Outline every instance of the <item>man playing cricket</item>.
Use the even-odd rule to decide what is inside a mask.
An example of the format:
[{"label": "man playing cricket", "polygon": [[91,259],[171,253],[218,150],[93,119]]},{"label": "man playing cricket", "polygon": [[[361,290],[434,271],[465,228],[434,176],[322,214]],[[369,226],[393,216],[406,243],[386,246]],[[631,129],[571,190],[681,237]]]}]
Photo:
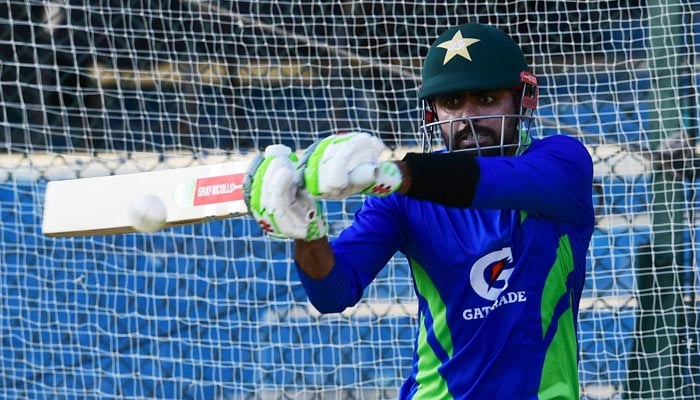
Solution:
[{"label": "man playing cricket", "polygon": [[[560,135],[537,139],[528,134],[537,99],[537,84],[518,45],[494,26],[467,24],[447,30],[434,42],[425,59],[419,96],[427,106],[422,130],[426,152],[408,154],[400,161],[377,161],[383,145],[376,137],[358,132],[328,137],[313,145],[299,161],[288,148],[273,145],[252,165],[246,184],[249,211],[267,232],[274,236],[295,239],[295,258],[308,298],[323,313],[339,312],[357,303],[364,290],[397,251],[405,255],[411,267],[418,304],[418,323],[412,368],[400,392],[401,399],[575,399],[579,398],[577,328],[578,307],[585,276],[585,258],[594,225],[592,201],[592,161],[585,147],[575,139]],[[316,199],[344,197],[359,193],[370,195],[350,226],[329,242],[325,221]],[[356,175],[370,164],[373,183],[368,184]],[[434,140],[442,140],[444,148],[432,150]]]}]

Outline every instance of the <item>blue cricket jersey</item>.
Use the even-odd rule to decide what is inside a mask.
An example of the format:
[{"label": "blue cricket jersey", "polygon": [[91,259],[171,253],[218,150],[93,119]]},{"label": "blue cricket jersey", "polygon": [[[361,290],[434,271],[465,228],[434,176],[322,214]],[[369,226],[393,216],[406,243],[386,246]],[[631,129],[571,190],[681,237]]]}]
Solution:
[{"label": "blue cricket jersey", "polygon": [[331,242],[336,262],[330,274],[322,280],[312,280],[300,271],[300,278],[312,303],[322,312],[338,312],[358,302],[364,290],[397,251],[405,255],[411,267],[419,310],[412,369],[400,392],[400,399],[579,399],[577,328],[578,307],[585,276],[585,258],[594,226],[592,199],[592,160],[585,147],[575,139],[560,135],[533,140],[522,155],[515,157],[479,157],[480,177],[470,208],[452,208],[398,194],[382,198],[368,198],[350,226]]}]

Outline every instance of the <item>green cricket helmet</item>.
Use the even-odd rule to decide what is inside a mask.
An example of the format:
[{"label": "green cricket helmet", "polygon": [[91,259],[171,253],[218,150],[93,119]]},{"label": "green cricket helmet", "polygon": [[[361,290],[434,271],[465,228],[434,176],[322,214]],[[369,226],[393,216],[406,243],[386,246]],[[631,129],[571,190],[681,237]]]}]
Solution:
[{"label": "green cricket helmet", "polygon": [[426,102],[426,110],[423,130],[431,136],[438,124],[444,124],[450,121],[436,121],[431,105],[431,99],[438,95],[468,91],[478,91],[502,89],[512,89],[520,93],[520,113],[509,116],[491,116],[491,118],[499,117],[519,118],[522,122],[526,121],[528,134],[533,112],[537,104],[537,81],[535,75],[531,73],[522,51],[515,41],[499,29],[489,25],[474,23],[468,23],[449,29],[440,35],[430,48],[424,62],[422,73],[422,84],[418,92],[418,97]]}]

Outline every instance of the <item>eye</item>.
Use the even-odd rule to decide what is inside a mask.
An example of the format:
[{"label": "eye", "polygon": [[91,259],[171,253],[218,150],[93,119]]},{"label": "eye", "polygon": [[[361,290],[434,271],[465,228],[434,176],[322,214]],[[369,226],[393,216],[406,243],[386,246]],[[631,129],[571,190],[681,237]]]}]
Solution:
[{"label": "eye", "polygon": [[478,99],[480,104],[485,105],[490,105],[494,103],[496,99],[493,96],[485,94],[481,93],[483,94],[479,94]]},{"label": "eye", "polygon": [[437,97],[436,102],[441,106],[447,108],[455,108],[461,105],[462,100],[462,96],[455,94],[450,94],[448,95],[444,95]]}]

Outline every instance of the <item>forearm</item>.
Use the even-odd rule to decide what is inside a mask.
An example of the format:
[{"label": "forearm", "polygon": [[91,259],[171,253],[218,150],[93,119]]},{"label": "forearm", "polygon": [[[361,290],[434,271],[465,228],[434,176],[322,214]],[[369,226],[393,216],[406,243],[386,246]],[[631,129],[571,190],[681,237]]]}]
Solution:
[{"label": "forearm", "polygon": [[311,303],[322,313],[328,313],[341,312],[347,307],[354,305],[359,299],[362,293],[362,289],[348,275],[346,270],[341,266],[336,265],[335,256],[327,238],[322,238],[317,240],[307,242],[302,240],[295,241],[295,260],[301,282]]},{"label": "forearm", "polygon": [[332,269],[335,262],[335,258],[327,237],[323,237],[314,241],[295,240],[294,252],[295,260],[301,271],[309,277],[313,279],[322,279],[326,277]]}]

